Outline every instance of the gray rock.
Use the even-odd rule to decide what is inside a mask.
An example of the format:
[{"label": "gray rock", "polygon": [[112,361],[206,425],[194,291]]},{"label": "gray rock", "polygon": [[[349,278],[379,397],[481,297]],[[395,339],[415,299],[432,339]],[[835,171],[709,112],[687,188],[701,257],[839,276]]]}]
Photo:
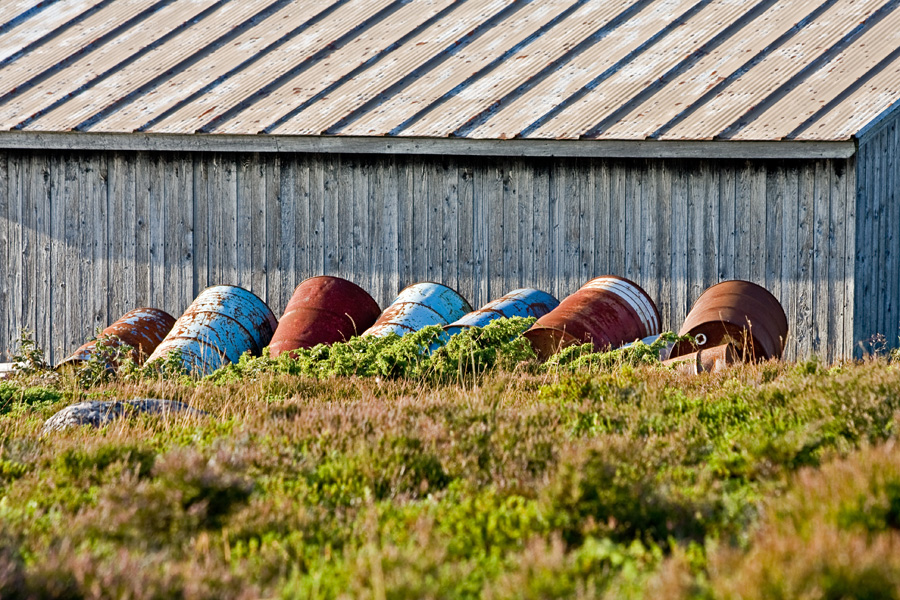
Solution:
[{"label": "gray rock", "polygon": [[158,415],[165,417],[177,413],[185,413],[192,416],[204,416],[208,414],[204,411],[192,408],[186,404],[177,401],[149,398],[136,398],[131,400],[119,401],[88,401],[72,405],[60,411],[48,419],[43,425],[42,432],[47,433],[85,425],[99,427],[113,421],[140,413]]}]

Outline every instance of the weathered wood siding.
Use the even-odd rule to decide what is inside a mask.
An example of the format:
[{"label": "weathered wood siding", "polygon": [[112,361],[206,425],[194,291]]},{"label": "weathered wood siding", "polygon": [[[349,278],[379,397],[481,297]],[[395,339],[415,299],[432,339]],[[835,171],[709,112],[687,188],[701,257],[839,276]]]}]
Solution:
[{"label": "weathered wood siding", "polygon": [[541,288],[563,298],[593,276],[610,273],[634,279],[657,301],[665,327],[677,329],[692,303],[706,287],[724,279],[745,278],[766,286],[784,303],[791,329],[789,357],[818,354],[827,359],[847,354],[854,347],[854,273],[855,171],[853,160],[717,161],[566,159],[495,159],[460,157],[284,154],[144,153],[0,153],[0,348],[8,348],[21,326],[28,326],[56,360],[129,309],[142,305],[158,306],[178,316],[201,289],[214,284],[237,284],[260,294],[280,316],[295,286],[308,275],[335,274],[356,281],[385,307],[403,286],[426,279],[456,287],[475,307],[520,285]]},{"label": "weathered wood siding", "polygon": [[861,138],[858,149],[856,248],[856,306],[855,339],[861,342],[856,352],[869,352],[882,346],[897,347],[900,340],[900,246],[900,207],[898,203],[898,187],[900,183],[900,133],[898,129],[900,111],[895,111],[893,116],[885,119]]}]

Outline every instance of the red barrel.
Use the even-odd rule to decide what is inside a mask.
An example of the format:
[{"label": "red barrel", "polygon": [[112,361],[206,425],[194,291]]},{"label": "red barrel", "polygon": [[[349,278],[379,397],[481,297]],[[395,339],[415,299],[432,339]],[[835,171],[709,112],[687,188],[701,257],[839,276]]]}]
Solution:
[{"label": "red barrel", "polygon": [[[100,333],[100,337],[111,337],[113,344],[125,344],[134,348],[133,357],[135,361],[139,363],[153,352],[173,327],[176,319],[161,309],[142,307],[130,311]],[[62,361],[58,366],[87,360],[95,348],[96,339],[84,344],[71,355]]]},{"label": "red barrel", "polygon": [[788,333],[788,325],[785,313],[779,301],[763,287],[747,281],[733,280],[720,283],[707,289],[694,304],[678,335],[688,334],[696,338],[696,344],[681,342],[673,347],[670,357],[674,358],[703,348],[717,346],[730,341],[752,360],[778,358],[782,356]]},{"label": "red barrel", "polygon": [[374,324],[381,312],[377,303],[365,290],[353,283],[342,278],[327,276],[320,276],[307,279],[299,284],[287,306],[269,346],[271,356],[275,357],[283,352],[303,348],[309,348],[319,344],[331,344],[349,339],[363,332]]},{"label": "red barrel", "polygon": [[540,358],[545,360],[561,349],[575,344],[592,343],[597,351],[620,345],[660,333],[660,316],[655,304],[638,285],[626,279],[610,275],[594,278],[562,301],[558,307],[538,320],[524,335],[531,343]]}]

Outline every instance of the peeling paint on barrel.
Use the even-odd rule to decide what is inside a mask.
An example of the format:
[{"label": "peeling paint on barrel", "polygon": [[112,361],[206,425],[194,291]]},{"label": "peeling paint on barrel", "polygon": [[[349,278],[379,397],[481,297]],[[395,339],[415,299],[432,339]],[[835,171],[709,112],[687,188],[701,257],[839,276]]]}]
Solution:
[{"label": "peeling paint on barrel", "polygon": [[374,325],[363,333],[364,336],[382,337],[393,333],[400,335],[416,331],[430,325],[446,325],[460,318],[472,310],[468,302],[454,290],[445,285],[429,282],[423,282],[411,285],[401,291],[393,303],[383,312]]},{"label": "peeling paint on barrel", "polygon": [[[133,358],[139,365],[149,355],[153,353],[158,346],[173,327],[176,322],[175,318],[168,313],[160,309],[147,307],[141,307],[128,312],[100,333],[101,338],[109,338],[112,344],[125,344],[134,348]],[[58,368],[64,365],[79,363],[88,360],[96,345],[97,337],[79,347],[74,353],[59,363]]]},{"label": "peeling paint on barrel", "polygon": [[729,280],[710,287],[696,300],[678,334],[694,336],[696,343],[680,342],[673,347],[670,357],[675,357],[690,353],[700,348],[717,346],[730,341],[734,343],[753,360],[763,360],[782,356],[788,333],[788,322],[784,311],[778,300],[764,288],[752,282],[739,280]]},{"label": "peeling paint on barrel", "polygon": [[248,351],[257,356],[268,343],[277,327],[277,320],[267,305],[253,293],[237,286],[213,286],[203,291],[177,321],[170,332],[149,359],[148,363],[162,358],[175,349],[180,352],[184,366],[192,374],[205,375],[230,362],[236,362],[243,353]]},{"label": "peeling paint on barrel", "polygon": [[286,351],[345,341],[373,326],[381,312],[377,302],[361,287],[345,279],[329,276],[320,276],[306,279],[298,285],[287,306],[269,346],[271,356],[275,357]]},{"label": "peeling paint on barrel", "polygon": [[559,305],[559,301],[549,293],[529,288],[522,288],[514,290],[503,296],[488,303],[478,310],[470,312],[458,320],[444,327],[444,331],[450,336],[457,334],[470,327],[483,327],[495,319],[513,317],[532,317],[539,318],[550,312]]},{"label": "peeling paint on barrel", "polygon": [[545,360],[563,348],[581,343],[592,343],[596,351],[618,347],[625,343],[659,334],[661,320],[656,306],[643,289],[633,282],[620,277],[607,275],[592,279],[574,293],[563,300],[558,307],[538,320],[524,335],[531,343],[540,359]]}]

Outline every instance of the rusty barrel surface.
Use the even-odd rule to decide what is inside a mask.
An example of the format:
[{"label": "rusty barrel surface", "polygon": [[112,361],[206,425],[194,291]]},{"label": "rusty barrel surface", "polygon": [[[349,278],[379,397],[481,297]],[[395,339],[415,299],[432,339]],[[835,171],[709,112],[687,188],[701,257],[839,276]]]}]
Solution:
[{"label": "rusty barrel surface", "polygon": [[524,335],[531,343],[539,357],[545,360],[563,348],[577,344],[592,343],[596,351],[618,347],[625,343],[660,333],[660,316],[654,303],[638,285],[624,278],[608,275],[592,279],[574,293],[563,300],[558,307],[538,320]]},{"label": "rusty barrel surface", "polygon": [[393,303],[383,312],[374,325],[364,332],[363,335],[381,337],[394,333],[401,335],[419,330],[430,325],[446,325],[458,319],[472,310],[468,302],[453,289],[438,283],[424,282],[411,285],[402,290]]},{"label": "rusty barrel surface", "polygon": [[243,353],[248,351],[257,356],[269,342],[277,326],[277,320],[267,305],[253,293],[236,286],[214,286],[203,291],[176,322],[172,329],[148,360],[150,362],[164,357],[174,350],[179,351],[184,365],[189,372],[200,375],[209,374],[228,362],[236,362]]},{"label": "rusty barrel surface", "polygon": [[700,349],[693,352],[663,361],[662,364],[674,368],[677,372],[691,375],[706,372],[717,373],[741,361],[742,357],[741,351],[732,342],[716,346]]},{"label": "rusty barrel surface", "polygon": [[[151,355],[176,323],[175,318],[165,311],[156,308],[142,307],[128,312],[101,332],[100,337],[111,337],[111,344],[124,344],[134,348],[133,357],[136,362],[141,363],[146,356]],[[87,342],[77,349],[73,354],[61,361],[57,367],[69,364],[74,364],[88,360],[96,345],[96,339]]]},{"label": "rusty barrel surface", "polygon": [[295,289],[269,345],[271,356],[275,357],[283,352],[303,348],[309,348],[319,344],[331,344],[349,339],[363,332],[374,324],[381,312],[377,303],[365,290],[353,283],[342,278],[327,276],[318,276],[303,281]]},{"label": "rusty barrel surface", "polygon": [[785,313],[779,301],[763,287],[747,281],[733,280],[720,283],[707,289],[694,304],[678,334],[696,337],[696,345],[686,342],[676,344],[669,356],[674,358],[694,351],[699,348],[717,346],[730,340],[739,345],[740,349],[754,359],[781,358],[788,333],[788,325]]}]

